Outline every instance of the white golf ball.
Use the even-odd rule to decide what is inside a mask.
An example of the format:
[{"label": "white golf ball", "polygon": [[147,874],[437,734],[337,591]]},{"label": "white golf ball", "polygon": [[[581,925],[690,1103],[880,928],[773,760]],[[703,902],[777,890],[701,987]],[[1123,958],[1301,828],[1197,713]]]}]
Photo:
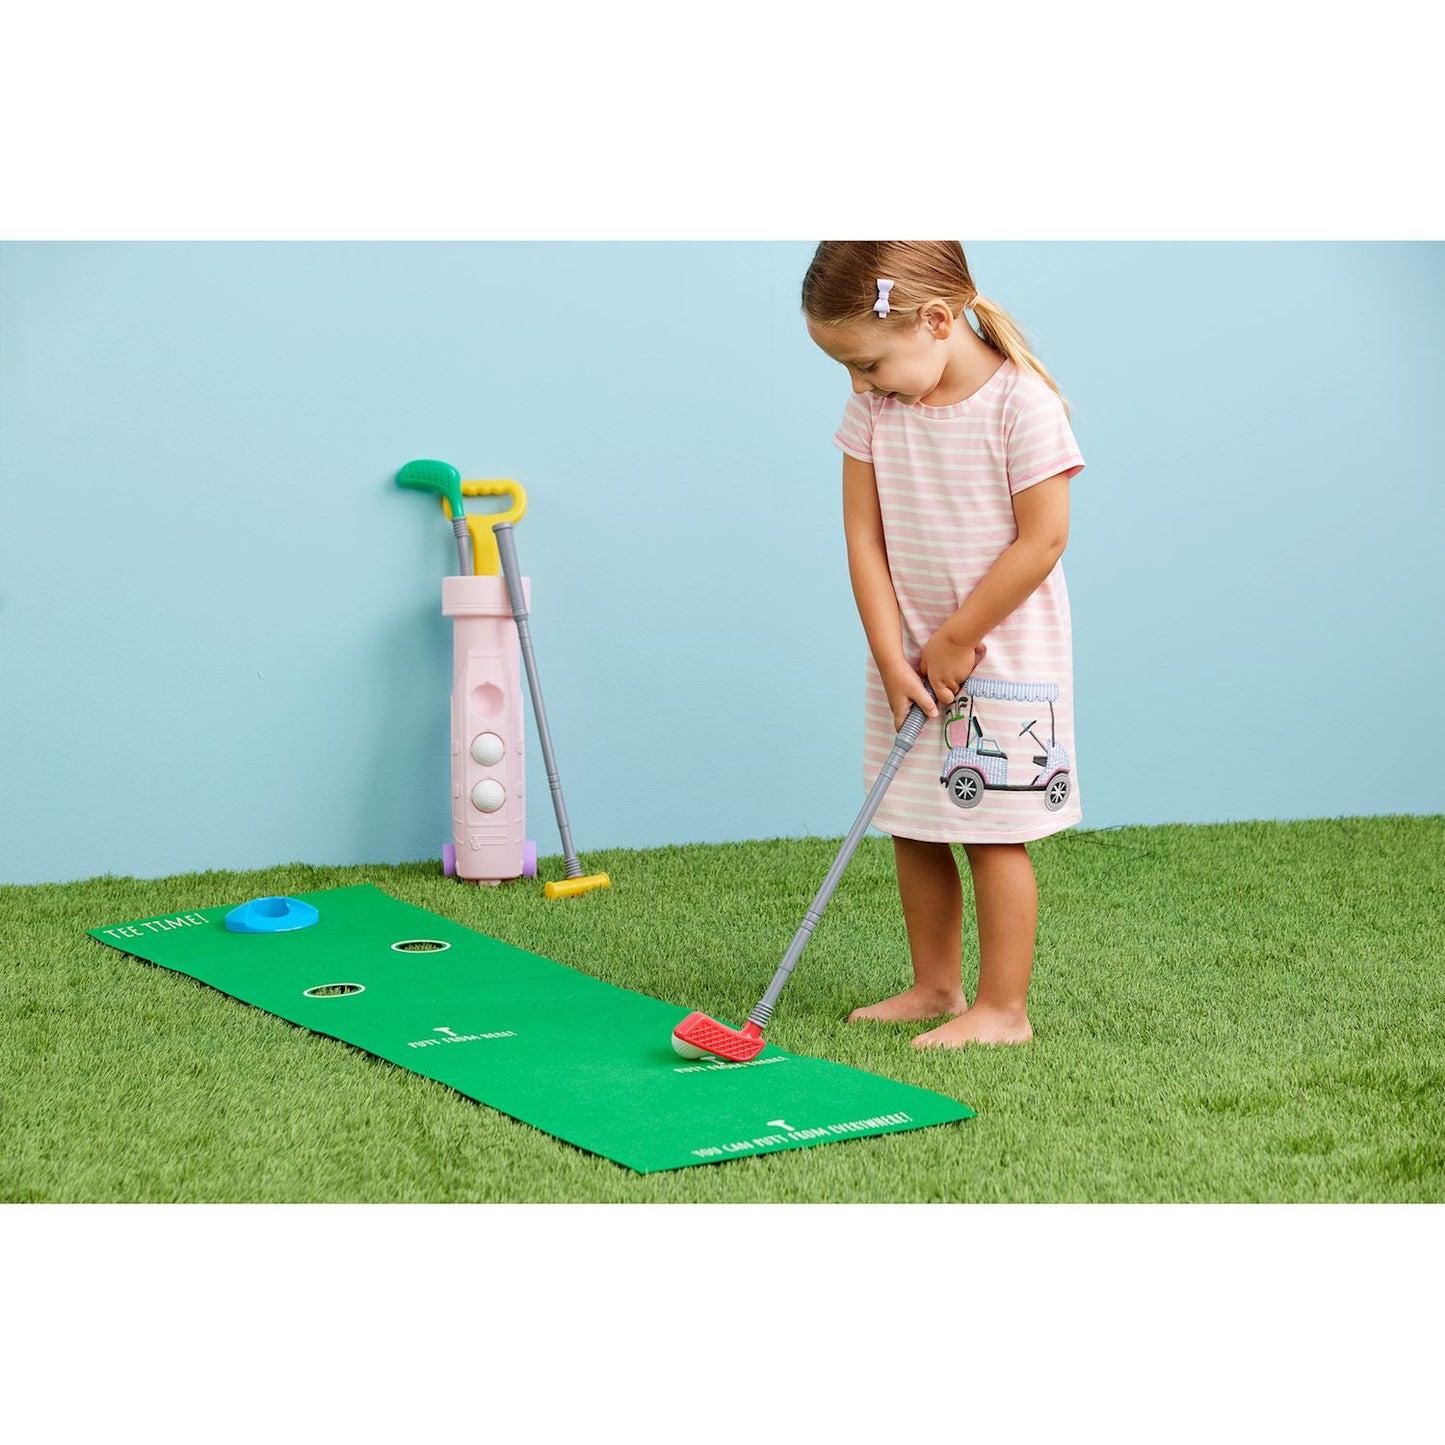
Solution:
[{"label": "white golf ball", "polygon": [[672,1047],[677,1054],[685,1059],[694,1060],[703,1057],[706,1051],[682,1040],[674,1033],[672,1037]]},{"label": "white golf ball", "polygon": [[471,794],[471,800],[476,808],[485,813],[494,813],[502,807],[506,799],[505,788],[496,780],[483,780],[474,787]]},{"label": "white golf ball", "polygon": [[496,733],[484,732],[475,737],[471,746],[471,754],[476,762],[485,766],[493,766],[501,760],[505,752],[505,743]]}]

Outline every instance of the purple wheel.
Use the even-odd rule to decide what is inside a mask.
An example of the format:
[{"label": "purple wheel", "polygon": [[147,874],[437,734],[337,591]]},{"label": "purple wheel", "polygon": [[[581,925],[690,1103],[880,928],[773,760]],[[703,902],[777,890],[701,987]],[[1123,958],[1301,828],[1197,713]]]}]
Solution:
[{"label": "purple wheel", "polygon": [[444,875],[450,878],[456,876],[457,872],[456,861],[456,849],[454,844],[449,842],[444,845],[442,852],[442,862]]},{"label": "purple wheel", "polygon": [[526,840],[523,845],[522,858],[522,877],[533,879],[538,876],[537,859],[538,859],[537,846],[535,840]]}]

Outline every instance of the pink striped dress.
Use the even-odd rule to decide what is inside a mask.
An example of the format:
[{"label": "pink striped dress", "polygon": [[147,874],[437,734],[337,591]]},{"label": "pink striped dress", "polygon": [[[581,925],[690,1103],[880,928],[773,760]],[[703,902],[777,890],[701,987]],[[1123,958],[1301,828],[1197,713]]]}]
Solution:
[{"label": "pink striped dress", "polygon": [[[844,451],[874,466],[891,575],[900,608],[905,655],[915,666],[931,634],[963,603],[1018,532],[1011,501],[1015,493],[1061,472],[1073,478],[1085,465],[1059,397],[1036,373],[1007,360],[971,397],[948,406],[928,406],[870,393],[852,393],[833,441]],[[889,834],[928,841],[1021,843],[1041,838],[1082,821],[1075,768],[1070,608],[1061,561],[1032,595],[985,639],[988,653],[947,715],[927,723],[875,816],[874,826]],[[871,786],[896,735],[881,680],[870,654],[865,669],[864,783]]]}]

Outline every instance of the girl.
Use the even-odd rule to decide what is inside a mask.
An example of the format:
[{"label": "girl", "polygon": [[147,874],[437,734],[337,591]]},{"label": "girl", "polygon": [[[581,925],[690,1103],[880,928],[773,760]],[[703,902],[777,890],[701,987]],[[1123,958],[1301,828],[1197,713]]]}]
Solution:
[{"label": "girl", "polygon": [[[1025,843],[1079,823],[1082,815],[1074,778],[1070,609],[1060,559],[1068,536],[1069,482],[1084,466],[1060,391],[1005,311],[978,295],[959,242],[825,241],[819,245],[802,284],[802,306],[813,342],[848,369],[853,389],[834,441],[843,451],[844,522],[852,588],[872,656],[866,669],[864,772],[871,783],[913,701],[941,725],[926,725],[875,816],[874,825],[893,836],[899,888],[914,972],[912,988],[850,1015],[850,1021],[952,1019],[914,1039],[916,1047],[1026,1042],[1033,1034],[1025,1008],[1036,934],[1037,886]],[[962,843],[971,869],[979,945],[978,985],[971,1007],[962,989],[962,884],[952,845]]]}]

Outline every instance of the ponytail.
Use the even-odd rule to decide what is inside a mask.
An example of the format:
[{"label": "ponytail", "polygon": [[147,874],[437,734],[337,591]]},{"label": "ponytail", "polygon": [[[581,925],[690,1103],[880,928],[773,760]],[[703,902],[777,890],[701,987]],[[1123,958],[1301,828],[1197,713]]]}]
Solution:
[{"label": "ponytail", "polygon": [[1069,404],[1055,381],[1039,359],[1033,354],[1026,337],[1019,326],[1005,310],[986,298],[976,295],[970,307],[978,318],[980,335],[987,344],[1020,367],[1035,371],[1059,396],[1067,416],[1071,415]]}]

